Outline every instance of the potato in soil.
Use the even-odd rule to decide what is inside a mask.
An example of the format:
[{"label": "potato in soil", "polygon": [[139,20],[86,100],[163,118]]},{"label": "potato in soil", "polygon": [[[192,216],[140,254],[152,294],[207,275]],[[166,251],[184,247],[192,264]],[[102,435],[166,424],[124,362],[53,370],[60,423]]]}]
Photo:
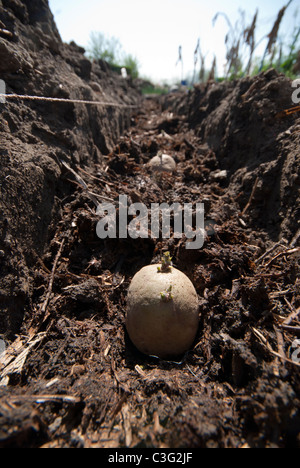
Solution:
[{"label": "potato in soil", "polygon": [[199,320],[198,310],[199,306],[197,293],[192,283],[184,273],[172,267],[166,272],[159,271],[162,265],[154,264],[142,268],[133,278],[128,293],[127,304],[126,327],[129,337],[138,350],[147,355],[154,355],[164,359],[169,359],[181,355],[190,349],[194,342],[198,328]]}]

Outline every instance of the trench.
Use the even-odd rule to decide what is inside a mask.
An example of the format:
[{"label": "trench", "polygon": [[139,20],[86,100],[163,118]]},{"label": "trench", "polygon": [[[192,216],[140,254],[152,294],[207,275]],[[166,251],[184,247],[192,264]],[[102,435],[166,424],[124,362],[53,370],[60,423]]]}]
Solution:
[{"label": "trench", "polygon": [[[126,80],[111,71],[105,62],[91,63],[76,44],[63,45],[46,2],[4,2],[0,9],[2,22],[14,35],[0,39],[0,68],[8,93],[56,97],[69,100],[104,100],[117,106],[89,106],[77,103],[8,101],[0,106],[0,447],[125,448],[299,447],[299,363],[292,359],[297,355],[297,331],[299,327],[299,114],[278,118],[278,112],[290,107],[291,81],[273,71],[227,83],[207,83],[159,97],[141,95],[139,82]],[[144,266],[158,262],[165,251],[169,251],[175,267],[185,273],[193,283],[199,299],[199,327],[194,345],[179,361],[166,361],[142,354],[131,343],[125,327],[128,288],[135,273]],[[205,236],[202,248],[188,250],[186,236],[151,237],[98,238],[96,229],[99,218],[95,207],[105,201],[117,207],[119,196],[126,194],[129,204],[141,203],[149,209],[152,204],[204,204]],[[175,159],[176,171],[153,173],[148,162],[161,151]],[[40,28],[47,32],[40,38]]]}]

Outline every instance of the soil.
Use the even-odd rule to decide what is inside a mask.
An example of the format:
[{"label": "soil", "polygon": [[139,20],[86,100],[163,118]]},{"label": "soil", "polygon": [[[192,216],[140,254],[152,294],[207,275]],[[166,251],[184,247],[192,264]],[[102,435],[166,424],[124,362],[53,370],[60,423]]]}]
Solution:
[{"label": "soil", "polygon": [[[282,112],[293,106],[291,81],[273,70],[232,82],[210,83],[160,97],[142,97],[136,84],[113,73],[104,62],[90,63],[76,44],[62,44],[46,0],[0,0],[0,72],[9,93],[112,102],[123,106],[91,106],[73,103],[9,100],[0,106],[0,210],[0,332],[7,349],[0,356],[0,447],[133,448],[237,448],[300,448],[300,386],[299,331],[300,293],[299,270],[299,160],[300,112],[287,115]],[[170,251],[175,267],[187,274],[198,292],[200,324],[193,348],[175,362],[142,355],[133,346],[125,331],[126,296],[132,277],[143,265],[158,263],[164,251]],[[202,249],[186,250],[187,239],[101,239],[96,236],[96,205],[106,199],[117,205],[119,195],[127,195],[129,202],[143,202],[149,209],[152,203],[205,203],[206,236]],[[152,175],[147,164],[159,150],[174,157],[178,167],[175,174]]]}]

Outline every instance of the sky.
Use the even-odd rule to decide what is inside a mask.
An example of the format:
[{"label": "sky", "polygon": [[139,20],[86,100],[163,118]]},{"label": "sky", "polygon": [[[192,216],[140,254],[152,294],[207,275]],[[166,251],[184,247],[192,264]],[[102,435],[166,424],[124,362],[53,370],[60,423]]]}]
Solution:
[{"label": "sky", "polygon": [[[91,32],[102,32],[105,36],[118,38],[125,53],[135,56],[138,61],[140,75],[156,83],[173,82],[193,73],[194,65],[194,52],[199,38],[202,53],[205,57],[206,68],[210,69],[216,55],[218,75],[223,75],[226,53],[225,38],[229,30],[225,17],[220,15],[213,27],[212,21],[217,12],[226,13],[233,27],[241,23],[240,10],[245,11],[245,24],[250,25],[257,8],[258,10],[258,25],[256,33],[256,42],[261,41],[255,54],[261,57],[267,44],[267,38],[263,39],[271,30],[280,9],[287,4],[288,0],[209,0],[49,0],[50,8],[63,41],[68,43],[73,40],[79,45],[87,49],[90,39]],[[278,35],[287,43],[293,29],[300,24],[300,1],[294,0],[286,11]],[[182,52],[182,63],[178,62],[180,45]],[[297,7],[299,12],[296,17]],[[200,66],[198,61],[197,70]]]}]

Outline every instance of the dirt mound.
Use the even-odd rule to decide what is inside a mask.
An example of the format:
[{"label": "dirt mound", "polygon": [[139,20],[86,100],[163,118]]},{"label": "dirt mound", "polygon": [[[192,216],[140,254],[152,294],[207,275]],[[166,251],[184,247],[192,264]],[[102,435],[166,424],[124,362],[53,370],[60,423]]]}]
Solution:
[{"label": "dirt mound", "polygon": [[103,162],[103,155],[108,154],[123,131],[130,125],[132,109],[117,105],[136,105],[141,97],[129,80],[124,80],[111,72],[105,63],[91,63],[83,54],[84,50],[75,44],[67,45],[62,43],[46,1],[4,1],[0,2],[0,78],[6,82],[6,92],[22,95],[44,96],[52,98],[112,102],[116,107],[82,105],[73,103],[8,100],[6,104],[0,104],[0,183],[1,191],[0,250],[4,253],[1,259],[1,286],[0,290],[1,318],[0,332],[18,331],[22,320],[25,304],[29,305],[32,292],[31,276],[28,269],[34,265],[52,236],[51,223],[55,224],[60,215],[60,199],[69,196],[71,186],[65,181],[68,176],[60,161],[65,161],[73,167],[92,167]]},{"label": "dirt mound", "polygon": [[292,115],[288,117],[281,114],[283,110],[293,107],[291,81],[273,69],[254,78],[247,78],[236,81],[198,86],[183,100],[177,97],[167,98],[165,105],[186,116],[191,127],[216,155],[220,171],[227,172],[226,185],[227,189],[234,197],[239,196],[238,202],[242,212],[251,197],[252,204],[247,211],[247,222],[257,230],[264,229],[272,241],[277,241],[284,237],[291,241],[299,228],[299,144],[299,120]]},{"label": "dirt mound", "polygon": [[[8,348],[0,356],[0,447],[8,447],[294,447],[300,447],[299,289],[299,114],[279,116],[282,111],[291,106],[291,82],[271,71],[253,78],[198,87],[188,93],[175,93],[163,98],[142,99],[132,84],[111,73],[104,63],[90,64],[76,45],[62,45],[46,1],[1,1],[0,5],[0,27],[13,34],[0,38],[1,71],[9,92],[76,99],[103,99],[122,104],[138,104],[138,109],[115,107],[90,107],[82,104],[9,101],[0,107],[0,177],[2,217],[0,221],[1,307],[1,330]],[[200,324],[194,347],[177,363],[141,355],[131,344],[124,328],[127,292],[132,277],[143,265],[157,263],[165,250],[171,251],[175,267],[185,272],[194,284],[200,299]],[[142,202],[149,208],[152,203],[205,203],[206,236],[202,250],[187,250],[185,237],[165,239],[98,239],[96,205],[105,199],[118,207],[118,195],[127,195],[129,202]],[[147,164],[159,150],[174,157],[177,169],[175,174],[152,175]]]}]

